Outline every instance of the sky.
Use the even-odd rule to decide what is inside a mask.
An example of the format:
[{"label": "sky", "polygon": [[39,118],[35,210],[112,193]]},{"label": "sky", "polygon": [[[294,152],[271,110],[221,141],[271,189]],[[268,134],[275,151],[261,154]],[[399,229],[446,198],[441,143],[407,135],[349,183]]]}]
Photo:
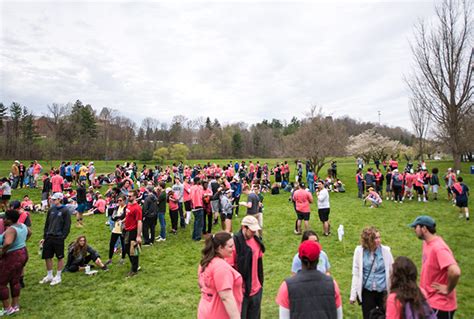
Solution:
[{"label": "sky", "polygon": [[412,128],[408,111],[410,93],[404,80],[414,65],[409,43],[413,37],[414,26],[420,19],[429,20],[434,16],[434,1],[313,1],[309,2],[257,1],[143,1],[139,2],[117,1],[69,1],[35,2],[0,0],[0,101],[7,105],[14,101],[29,108],[36,115],[47,114],[47,104],[75,102],[78,98],[85,104],[91,104],[98,112],[104,107],[114,108],[139,124],[144,117],[153,117],[162,122],[169,122],[174,115],[184,115],[188,118],[207,117],[218,118],[221,123],[245,122],[250,124],[273,118],[289,121],[293,116],[303,118],[313,104],[319,106],[325,114],[337,117],[348,115],[358,120],[378,122],[378,110],[382,124]]}]

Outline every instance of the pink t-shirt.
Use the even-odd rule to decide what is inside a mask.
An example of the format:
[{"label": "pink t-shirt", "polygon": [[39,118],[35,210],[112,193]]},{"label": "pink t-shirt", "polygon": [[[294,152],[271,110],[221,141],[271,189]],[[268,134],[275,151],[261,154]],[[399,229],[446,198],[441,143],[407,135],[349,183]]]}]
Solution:
[{"label": "pink t-shirt", "polygon": [[[277,304],[287,309],[290,309],[290,304],[288,291],[288,287],[286,281],[283,281],[280,287],[275,300]],[[339,288],[337,282],[333,280],[335,292],[335,298],[336,308],[339,308],[342,304],[342,302]]]},{"label": "pink t-shirt", "polygon": [[310,203],[314,202],[313,201],[313,198],[311,193],[303,189],[299,189],[294,192],[293,197],[294,202],[295,200],[296,206],[296,210],[301,213],[309,213],[310,211]]},{"label": "pink t-shirt", "polygon": [[203,206],[203,189],[201,185],[194,185],[191,187],[191,191],[190,195],[192,203],[192,207],[195,209],[199,207],[202,208]]},{"label": "pink t-shirt", "polygon": [[[251,248],[252,252],[252,286],[250,292],[250,296],[257,294],[260,290],[262,286],[259,280],[258,275],[258,258],[262,258],[263,254],[259,244],[254,238],[250,238],[252,239],[246,240],[246,244]],[[234,247],[233,254],[230,260],[227,260],[231,266],[235,266],[237,258],[236,254],[235,245]]]},{"label": "pink t-shirt", "polygon": [[173,192],[170,192],[170,195],[168,200],[169,208],[169,209],[173,211],[178,210],[178,199],[177,201],[178,196]]},{"label": "pink t-shirt", "polygon": [[434,283],[438,283],[446,285],[448,281],[447,269],[450,265],[457,264],[452,252],[442,238],[438,236],[429,242],[423,240],[422,268],[420,278],[420,288],[425,290],[428,303],[433,308],[444,311],[452,311],[457,309],[456,292],[455,288],[449,295],[443,295],[437,292],[437,290],[430,286]]},{"label": "pink t-shirt", "polygon": [[106,202],[103,198],[99,199],[95,202],[95,207],[100,211],[98,212],[103,213],[105,212]]},{"label": "pink t-shirt", "polygon": [[[386,319],[399,319],[404,317],[402,315],[404,310],[403,310],[401,302],[396,298],[396,293],[390,293],[387,298],[386,305]],[[426,299],[426,293],[422,288],[421,291],[425,297]]]},{"label": "pink t-shirt", "polygon": [[219,257],[215,257],[208,265],[203,273],[200,265],[198,269],[198,281],[201,291],[201,297],[198,308],[198,313],[197,317],[200,319],[217,318],[229,318],[224,305],[218,293],[227,290],[232,290],[239,311],[241,310],[243,295],[243,282],[240,273],[234,269],[223,259]]},{"label": "pink t-shirt", "polygon": [[183,184],[184,191],[183,192],[183,201],[186,202],[191,200],[190,191],[191,193],[191,185],[189,183],[185,182]]},{"label": "pink t-shirt", "polygon": [[52,190],[53,193],[59,192],[63,192],[62,191],[61,185],[63,185],[64,181],[63,177],[61,175],[57,174],[58,175],[55,175],[51,178]]}]

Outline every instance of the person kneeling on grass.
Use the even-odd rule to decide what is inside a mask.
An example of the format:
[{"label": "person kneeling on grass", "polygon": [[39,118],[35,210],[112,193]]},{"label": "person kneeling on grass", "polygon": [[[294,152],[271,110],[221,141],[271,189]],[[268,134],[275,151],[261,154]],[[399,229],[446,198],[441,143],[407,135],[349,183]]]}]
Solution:
[{"label": "person kneeling on grass", "polygon": [[377,208],[381,205],[382,201],[382,199],[378,193],[371,187],[370,186],[368,196],[365,198],[364,203],[364,205],[366,201],[369,201],[371,204],[372,205],[368,208]]},{"label": "person kneeling on grass", "polygon": [[66,266],[66,271],[71,272],[84,271],[89,262],[92,261],[99,267],[105,271],[109,270],[107,266],[103,264],[97,251],[87,244],[86,237],[81,235],[69,246],[68,251],[68,258]]},{"label": "person kneeling on grass", "polygon": [[89,210],[89,212],[84,214],[83,216],[87,216],[97,214],[103,214],[105,213],[106,205],[106,201],[101,197],[103,196],[99,194],[97,200],[94,202],[93,207],[93,208]]}]

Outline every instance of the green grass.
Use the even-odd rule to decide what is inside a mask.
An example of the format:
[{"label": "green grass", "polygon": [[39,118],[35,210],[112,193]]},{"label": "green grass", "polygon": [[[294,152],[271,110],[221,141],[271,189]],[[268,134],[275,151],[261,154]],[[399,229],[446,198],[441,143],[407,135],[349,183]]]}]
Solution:
[{"label": "green grass", "polygon": [[[106,318],[113,316],[118,318],[137,316],[155,318],[195,318],[200,295],[197,283],[197,271],[202,243],[191,242],[191,228],[180,230],[178,236],[168,235],[167,242],[144,248],[139,262],[143,270],[134,278],[124,279],[130,267],[128,262],[121,267],[116,256],[109,272],[90,277],[83,274],[64,274],[62,284],[55,287],[38,285],[38,281],[46,274],[44,264],[38,255],[38,242],[41,238],[45,215],[32,216],[33,235],[28,244],[30,259],[26,267],[26,286],[21,295],[21,317],[42,318],[53,315],[59,318],[97,317]],[[439,233],[451,248],[462,270],[462,276],[457,287],[458,307],[456,318],[472,318],[474,314],[474,305],[471,301],[474,297],[474,250],[472,242],[474,237],[472,224],[459,219],[457,209],[446,200],[444,190],[440,193],[441,201],[424,203],[410,202],[399,204],[385,201],[380,209],[368,209],[357,199],[354,178],[355,165],[353,159],[340,159],[337,173],[346,184],[347,194],[331,194],[331,213],[330,218],[334,234],[339,224],[344,224],[346,234],[343,243],[339,242],[336,235],[321,238],[322,245],[330,258],[332,275],[338,281],[343,299],[343,310],[346,318],[361,318],[360,306],[350,306],[348,301],[350,289],[353,251],[358,242],[361,229],[367,225],[374,225],[380,229],[383,243],[391,247],[394,256],[405,255],[412,259],[420,269],[421,261],[421,242],[407,226],[418,214],[430,214],[436,219]],[[290,273],[292,258],[297,250],[300,237],[293,234],[295,215],[286,192],[277,196],[265,195],[264,226],[264,238],[267,249],[264,259],[265,281],[262,308],[262,318],[278,318],[278,307],[274,301],[279,285]],[[85,219],[86,226],[82,229],[73,227],[67,240],[68,244],[80,234],[85,234],[90,244],[106,258],[110,233],[103,216],[92,216]],[[13,198],[19,198],[27,192],[37,201],[40,197],[39,190],[22,190],[14,191]],[[116,162],[96,162],[99,172],[111,171]],[[465,182],[474,189],[473,176],[467,174],[469,164],[463,164]],[[315,213],[311,219],[311,225],[319,234],[322,229]],[[429,167],[439,166],[441,173],[452,164],[445,162],[432,162]],[[0,162],[0,177],[9,170],[11,162]],[[234,230],[238,229],[240,217],[234,220]],[[276,160],[267,160],[272,165]],[[217,161],[223,164],[228,160]],[[169,216],[166,225],[170,225]],[[312,211],[317,211],[313,204]]]}]

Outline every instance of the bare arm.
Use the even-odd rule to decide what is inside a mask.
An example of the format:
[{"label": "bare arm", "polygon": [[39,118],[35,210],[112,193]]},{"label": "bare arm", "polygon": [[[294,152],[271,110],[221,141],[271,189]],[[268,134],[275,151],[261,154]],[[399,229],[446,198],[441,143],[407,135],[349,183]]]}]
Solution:
[{"label": "bare arm", "polygon": [[446,295],[452,292],[456,286],[459,280],[461,274],[461,270],[457,264],[453,264],[449,266],[447,270],[448,274],[448,281],[447,285],[445,285],[437,283],[433,283],[432,286],[434,288],[440,293]]},{"label": "bare arm", "polygon": [[237,306],[236,302],[231,289],[228,289],[218,292],[221,299],[225,307],[226,311],[229,316],[230,319],[240,319],[240,313]]},{"label": "bare arm", "polygon": [[137,235],[136,240],[138,244],[141,244],[142,240],[141,238],[142,230],[142,222],[140,219],[137,223]]},{"label": "bare arm", "polygon": [[1,256],[7,253],[8,250],[15,240],[16,238],[16,231],[10,227],[4,232],[4,240],[0,256]]}]

